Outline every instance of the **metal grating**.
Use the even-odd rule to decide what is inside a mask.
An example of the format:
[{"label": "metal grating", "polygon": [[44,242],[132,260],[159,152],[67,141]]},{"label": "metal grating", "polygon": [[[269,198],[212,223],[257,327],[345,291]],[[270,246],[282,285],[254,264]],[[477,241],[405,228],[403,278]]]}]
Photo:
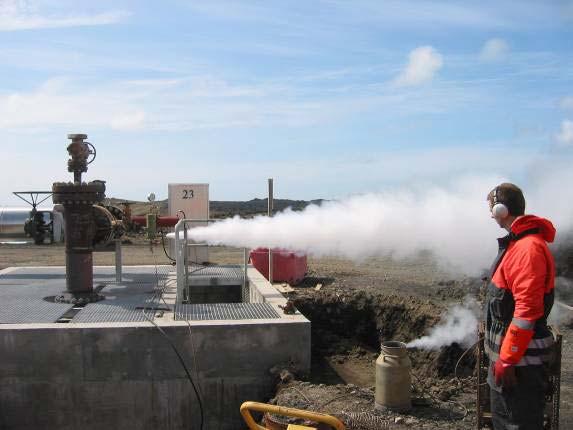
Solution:
[{"label": "metal grating", "polygon": [[150,319],[153,319],[154,313],[148,310],[144,316],[142,309],[136,309],[134,305],[133,307],[114,305],[105,305],[96,303],[88,305],[77,314],[70,323],[91,323],[114,322],[131,322],[146,321]]},{"label": "metal grating", "polygon": [[[72,304],[53,303],[42,299],[45,297],[54,296],[62,292],[62,288],[59,282],[62,276],[48,273],[44,276],[36,277],[32,275],[30,279],[16,272],[0,275],[0,324],[50,323],[54,323],[65,313],[72,308]],[[65,286],[65,274],[63,280]]]},{"label": "metal grating", "polygon": [[241,268],[234,266],[219,266],[215,265],[213,266],[208,266],[197,268],[190,267],[189,274],[189,283],[194,284],[209,285],[215,282],[218,284],[227,284],[242,285],[243,281],[243,272]]},{"label": "metal grating", "polygon": [[[157,270],[153,267],[128,267],[123,274],[123,280],[119,285],[115,281],[115,271],[113,267],[106,268],[94,267],[94,287],[103,284],[107,286],[100,291],[107,299],[97,303],[88,304],[76,314],[70,323],[93,322],[118,322],[147,321],[140,307],[154,307],[166,308],[165,304],[157,305],[152,303],[159,298],[158,284],[164,283],[173,271],[172,266],[158,266]],[[72,305],[55,303],[44,300],[43,298],[58,295],[65,290],[66,277],[65,268],[29,268],[25,267],[0,275],[0,324],[43,323],[54,323],[73,307]],[[151,319],[155,313],[151,309],[145,312]]]},{"label": "metal grating", "polygon": [[4,299],[0,300],[0,324],[14,324],[37,323],[54,323],[64,314],[73,307],[69,304],[52,303],[39,299],[31,299],[14,298]]},{"label": "metal grating", "polygon": [[70,323],[92,323],[115,322],[130,322],[147,321],[154,318],[155,313],[154,309],[167,309],[165,304],[160,304],[146,297],[135,297],[128,299],[107,299],[100,302],[89,304],[85,307],[74,317]]},{"label": "metal grating", "polygon": [[235,320],[258,319],[274,319],[281,318],[269,303],[223,303],[221,304],[179,304],[175,306],[175,320]]}]

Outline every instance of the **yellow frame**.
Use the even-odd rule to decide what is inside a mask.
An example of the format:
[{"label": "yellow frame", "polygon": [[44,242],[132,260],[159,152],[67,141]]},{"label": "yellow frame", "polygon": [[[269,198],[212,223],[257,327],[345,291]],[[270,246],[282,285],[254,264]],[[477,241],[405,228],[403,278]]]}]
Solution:
[{"label": "yellow frame", "polygon": [[344,424],[337,418],[333,416],[325,414],[292,408],[266,404],[257,402],[247,401],[242,404],[240,408],[240,412],[244,419],[250,430],[269,430],[255,423],[250,411],[252,410],[265,413],[269,413],[278,415],[295,417],[310,420],[314,422],[326,424],[337,430],[345,430],[346,428]]}]

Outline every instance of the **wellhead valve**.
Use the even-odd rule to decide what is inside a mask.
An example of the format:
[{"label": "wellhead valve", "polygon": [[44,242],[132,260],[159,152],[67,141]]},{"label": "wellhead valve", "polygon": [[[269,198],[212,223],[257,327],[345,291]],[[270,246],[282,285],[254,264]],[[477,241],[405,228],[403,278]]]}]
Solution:
[{"label": "wellhead valve", "polygon": [[74,173],[74,182],[58,182],[53,184],[52,190],[54,203],[64,205],[65,230],[66,268],[66,292],[56,299],[60,301],[75,303],[87,303],[99,300],[103,298],[93,291],[93,253],[99,228],[98,215],[101,211],[96,205],[105,199],[105,182],[97,180],[86,183],[81,181],[82,173],[87,172],[87,166],[94,160],[96,152],[92,144],[84,141],[88,136],[84,134],[69,134],[68,138],[73,141],[67,148],[70,158],[68,162],[68,171]]}]

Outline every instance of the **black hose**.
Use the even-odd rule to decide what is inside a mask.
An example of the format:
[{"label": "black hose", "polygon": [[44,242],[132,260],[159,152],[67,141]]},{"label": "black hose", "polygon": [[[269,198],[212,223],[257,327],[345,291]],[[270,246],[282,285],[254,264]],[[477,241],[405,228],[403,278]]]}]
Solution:
[{"label": "black hose", "polygon": [[197,399],[199,405],[200,413],[200,430],[203,430],[204,420],[204,412],[201,397],[198,390],[188,369],[182,356],[176,346],[162,328],[156,324],[153,320],[143,313],[145,317],[151,323],[155,326],[168,342],[173,350],[177,356],[186,374],[188,379],[191,384]]},{"label": "black hose", "polygon": [[[143,308],[142,313],[145,318],[158,329],[158,330],[164,337],[166,339],[177,356],[185,372],[197,399],[200,411],[200,430],[203,430],[204,422],[204,411],[200,393],[189,371],[181,354],[173,342],[160,326],[155,323],[152,318],[148,317],[145,312],[145,308]],[[158,292],[160,300],[163,300],[166,306],[169,307],[163,298],[163,294],[165,286],[161,289],[157,265],[154,252],[152,248],[152,253],[154,257],[154,261],[157,290],[152,299],[152,304],[155,300]]]},{"label": "black hose", "polygon": [[176,260],[171,257],[168,253],[165,244],[165,233],[163,232],[161,232],[161,240],[164,253],[167,258],[172,262],[176,262]]}]

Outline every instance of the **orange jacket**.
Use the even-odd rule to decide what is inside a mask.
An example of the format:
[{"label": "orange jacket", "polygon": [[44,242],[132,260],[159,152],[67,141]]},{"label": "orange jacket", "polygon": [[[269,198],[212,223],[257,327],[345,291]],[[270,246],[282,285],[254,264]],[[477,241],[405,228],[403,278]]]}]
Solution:
[{"label": "orange jacket", "polygon": [[554,241],[556,231],[552,224],[549,220],[531,215],[526,215],[516,218],[511,227],[511,233],[517,235],[533,228],[539,229],[538,233],[528,235],[519,240],[510,243],[505,254],[492,279],[493,284],[498,288],[509,290],[513,296],[515,303],[513,317],[522,320],[533,322],[544,316],[544,296],[554,289],[555,270],[553,257],[546,244]]}]

